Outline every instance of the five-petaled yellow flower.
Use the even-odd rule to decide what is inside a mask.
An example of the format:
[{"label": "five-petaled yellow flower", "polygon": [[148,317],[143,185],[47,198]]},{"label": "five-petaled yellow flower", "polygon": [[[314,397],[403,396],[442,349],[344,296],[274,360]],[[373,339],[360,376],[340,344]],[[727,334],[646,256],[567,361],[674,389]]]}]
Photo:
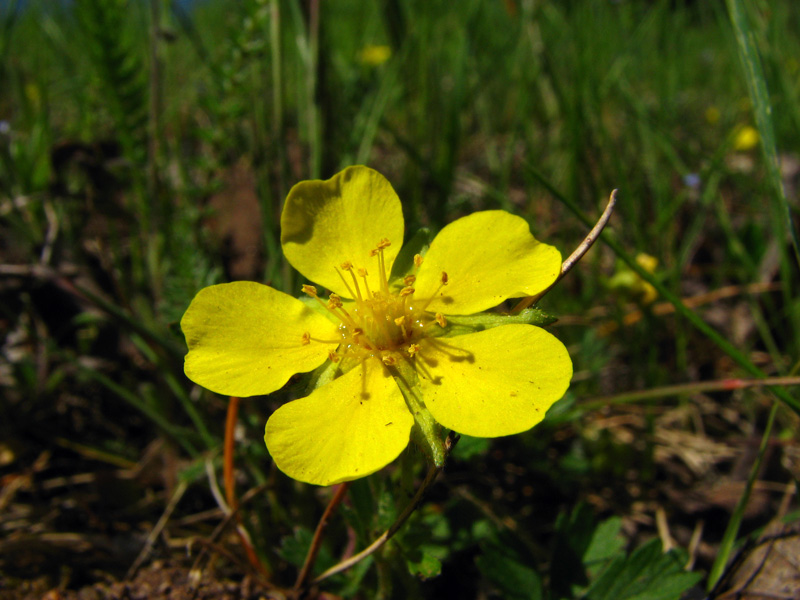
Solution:
[{"label": "five-petaled yellow flower", "polygon": [[415,254],[410,272],[393,275],[392,269],[405,231],[400,200],[387,180],[376,171],[355,165],[325,181],[304,181],[290,190],[281,218],[281,243],[286,258],[303,276],[332,292],[326,302],[311,284],[302,289],[325,309],[313,310],[300,300],[257,282],[237,282],[206,287],[197,294],[180,322],[189,348],[184,370],[191,380],[217,393],[242,397],[272,393],[282,387],[294,373],[310,372],[329,361],[323,383],[307,396],[284,404],[267,420],[265,442],[279,469],[297,480],[327,486],[372,474],[394,460],[408,444],[413,428],[420,425],[420,413],[427,412],[442,426],[470,436],[497,437],[526,431],[542,420],[548,408],[566,392],[573,370],[566,348],[549,332],[530,324],[506,324],[452,337],[442,336],[451,320],[489,310],[509,298],[537,295],[555,282],[562,262],[559,251],[534,239],[525,220],[504,211],[478,212],[459,219],[440,230],[423,257]]}]

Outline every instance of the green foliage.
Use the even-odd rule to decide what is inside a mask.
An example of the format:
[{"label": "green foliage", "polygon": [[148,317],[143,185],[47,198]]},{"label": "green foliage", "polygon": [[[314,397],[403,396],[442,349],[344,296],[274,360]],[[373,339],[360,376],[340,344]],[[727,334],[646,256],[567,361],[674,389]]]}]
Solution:
[{"label": "green foliage", "polygon": [[129,39],[130,32],[126,24],[130,21],[132,9],[127,0],[76,0],[75,5],[75,14],[80,25],[87,54],[95,70],[96,80],[102,91],[101,95],[107,102],[102,103],[112,116],[116,130],[130,158],[139,164],[144,164],[146,158],[148,106],[147,77],[140,52]]},{"label": "green foliage", "polygon": [[701,574],[684,571],[685,554],[677,551],[663,552],[660,541],[656,539],[645,543],[630,553],[625,552],[625,543],[621,535],[621,519],[615,517],[597,524],[592,511],[585,506],[578,506],[569,517],[562,514],[556,524],[555,543],[550,560],[549,585],[543,583],[546,579],[531,565],[528,556],[504,540],[485,544],[476,562],[483,575],[501,592],[503,598],[544,600],[570,598],[592,600],[678,600],[682,594],[700,580]]}]

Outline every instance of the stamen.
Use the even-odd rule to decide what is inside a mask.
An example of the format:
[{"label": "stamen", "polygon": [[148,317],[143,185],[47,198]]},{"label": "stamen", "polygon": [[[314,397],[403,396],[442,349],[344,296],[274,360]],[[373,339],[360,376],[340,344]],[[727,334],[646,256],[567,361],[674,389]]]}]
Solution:
[{"label": "stamen", "polygon": [[395,319],[394,320],[395,324],[400,328],[402,333],[403,339],[407,339],[409,336],[408,331],[405,324],[406,322],[406,316],[404,315]]},{"label": "stamen", "polygon": [[441,313],[436,312],[438,313],[435,314],[435,319],[439,326],[443,328],[446,326],[447,322],[445,316]]},{"label": "stamen", "polygon": [[411,286],[416,280],[416,276],[414,275],[407,275],[403,280],[404,285],[407,286]]},{"label": "stamen", "polygon": [[335,363],[339,362],[340,358],[340,356],[334,352],[333,351],[329,351],[328,356],[329,360],[334,363]]},{"label": "stamen", "polygon": [[409,286],[407,286],[400,290],[399,294],[402,298],[403,297],[413,294],[415,291],[415,289]]},{"label": "stamen", "polygon": [[[334,267],[337,273],[348,291],[351,298],[355,298],[355,295],[350,287],[344,277],[339,270]],[[348,270],[352,270],[352,265],[346,262],[341,265],[342,269],[347,271]],[[344,268],[346,265],[350,267],[349,269]]]},{"label": "stamen", "polygon": [[378,255],[380,279],[380,287],[384,293],[389,294],[387,273],[386,272],[386,266],[384,253],[383,250],[391,245],[388,239],[383,238],[378,244],[376,249],[371,252],[371,256]]},{"label": "stamen", "polygon": [[342,304],[341,297],[336,294],[331,294],[328,303],[328,307],[332,309],[342,308]]},{"label": "stamen", "polygon": [[311,340],[310,336],[310,332],[304,332],[302,335],[301,343],[305,346],[305,345],[309,345]]},{"label": "stamen", "polygon": [[384,364],[388,366],[392,366],[396,364],[397,360],[392,354],[382,355],[381,359]]},{"label": "stamen", "polygon": [[446,272],[442,271],[440,280],[440,284],[434,292],[432,296],[429,297],[425,303],[421,308],[422,310],[426,310],[429,305],[439,293],[441,289],[449,283],[449,278]]},{"label": "stamen", "polygon": [[358,274],[364,281],[365,288],[367,293],[367,297],[368,299],[372,298],[372,294],[367,281],[367,277],[368,273],[366,269],[362,268],[358,268]]},{"label": "stamen", "polygon": [[420,351],[420,347],[419,344],[411,344],[407,349],[408,354],[413,357],[416,354]]},{"label": "stamen", "polygon": [[416,268],[418,268],[422,265],[423,261],[423,257],[419,254],[415,254],[413,261]]},{"label": "stamen", "polygon": [[[354,267],[350,261],[345,261],[339,267],[344,271],[349,272],[354,284],[355,290],[355,294],[346,282],[345,283],[346,286],[351,295],[351,297],[356,298],[361,302],[363,302],[363,299],[361,295],[360,290],[354,271]],[[340,277],[344,278],[340,273]]]},{"label": "stamen", "polygon": [[302,291],[308,295],[313,297],[317,297],[317,290],[314,286],[305,284],[301,287]]}]

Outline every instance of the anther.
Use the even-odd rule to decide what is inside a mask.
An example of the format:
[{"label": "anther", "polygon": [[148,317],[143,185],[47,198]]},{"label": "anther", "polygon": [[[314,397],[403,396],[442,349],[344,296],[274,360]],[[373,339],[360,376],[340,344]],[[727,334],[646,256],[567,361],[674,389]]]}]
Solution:
[{"label": "anther", "polygon": [[407,286],[411,286],[416,280],[416,276],[412,275],[407,275],[403,280],[404,285]]},{"label": "anther", "polygon": [[443,328],[446,326],[447,322],[445,316],[441,313],[436,313],[435,315],[435,319],[439,326]]},{"label": "anther", "polygon": [[352,271],[353,267],[352,263],[349,261],[344,261],[340,266],[340,268],[344,271]]},{"label": "anther", "polygon": [[413,356],[420,351],[420,346],[417,344],[411,344],[407,349],[408,355]]},{"label": "anther", "polygon": [[329,351],[328,356],[329,360],[334,363],[338,363],[340,359],[339,355],[332,351]]},{"label": "anther", "polygon": [[304,284],[301,289],[305,293],[313,297],[317,297],[317,290],[314,286],[310,285]]},{"label": "anther", "polygon": [[415,289],[409,286],[407,286],[400,290],[399,295],[402,297],[410,295],[414,293]]},{"label": "anther", "polygon": [[447,285],[448,283],[448,277],[447,273],[443,271],[441,275],[441,281],[442,285]]},{"label": "anther", "polygon": [[378,243],[377,248],[378,250],[382,250],[390,246],[391,242],[386,238],[382,238],[380,242]]},{"label": "anther", "polygon": [[388,366],[392,366],[396,364],[397,362],[396,358],[392,355],[388,354],[381,357],[382,362]]},{"label": "anther", "polygon": [[367,270],[363,268],[358,268],[357,271],[358,275],[363,278],[365,278],[368,274]]},{"label": "anther", "polygon": [[406,319],[405,315],[402,316],[394,319],[394,323],[399,327],[400,327],[404,324]]},{"label": "anther", "polygon": [[413,261],[415,266],[418,268],[422,265],[423,261],[423,257],[419,254],[415,254]]},{"label": "anther", "polygon": [[340,297],[336,294],[331,294],[329,299],[328,306],[329,308],[334,309],[341,308],[343,304]]},{"label": "anther", "polygon": [[310,339],[310,333],[305,331],[302,335],[302,339],[301,341],[302,345],[309,345],[311,340]]}]

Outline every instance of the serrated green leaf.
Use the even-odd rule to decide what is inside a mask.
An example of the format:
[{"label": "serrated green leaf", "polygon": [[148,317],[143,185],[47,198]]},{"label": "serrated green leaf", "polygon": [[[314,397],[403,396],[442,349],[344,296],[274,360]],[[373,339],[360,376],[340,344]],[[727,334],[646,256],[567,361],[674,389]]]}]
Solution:
[{"label": "serrated green leaf", "polygon": [[593,583],[585,595],[586,600],[678,600],[683,592],[700,580],[700,574],[684,572],[683,566],[685,559],[679,551],[662,552],[660,540],[655,539],[636,549],[629,557],[617,557]]},{"label": "serrated green leaf", "polygon": [[588,547],[583,557],[583,561],[585,565],[590,566],[594,563],[610,560],[622,552],[625,545],[625,541],[620,535],[622,524],[622,519],[618,517],[613,517],[601,523],[595,530]]}]

